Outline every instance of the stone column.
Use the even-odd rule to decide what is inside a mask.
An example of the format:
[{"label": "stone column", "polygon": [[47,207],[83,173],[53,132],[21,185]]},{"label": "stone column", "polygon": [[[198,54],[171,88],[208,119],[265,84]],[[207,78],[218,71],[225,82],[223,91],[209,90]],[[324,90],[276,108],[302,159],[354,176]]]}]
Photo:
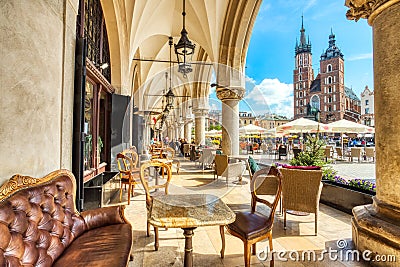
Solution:
[{"label": "stone column", "polygon": [[[400,64],[400,37],[399,33],[400,23],[400,0],[381,0],[372,5],[366,0],[347,0],[346,5],[350,8],[347,13],[347,19],[367,18],[369,24],[373,27],[374,79],[375,124],[376,162],[376,194],[372,205],[354,207],[352,220],[353,234],[353,240],[358,250],[368,250],[378,254],[395,255],[398,263],[400,256],[400,133],[400,113],[396,112],[400,104],[399,92],[400,76],[399,68]],[[389,263],[375,263],[377,265],[384,265]]]},{"label": "stone column", "polygon": [[222,102],[222,149],[224,154],[231,155],[239,155],[239,102],[244,95],[245,90],[241,87],[233,87],[229,88],[225,87],[218,87],[216,91],[217,96]]},{"label": "stone column", "polygon": [[192,122],[191,120],[187,122],[184,126],[184,138],[188,141],[186,142],[191,143],[191,138],[192,126]]},{"label": "stone column", "polygon": [[195,118],[195,139],[196,145],[205,145],[205,124],[207,113],[208,115],[208,110],[206,109],[196,109],[194,110]]},{"label": "stone column", "polygon": [[184,124],[181,120],[179,123],[178,121],[178,131],[177,129],[178,133],[178,139],[180,139],[184,138]]}]

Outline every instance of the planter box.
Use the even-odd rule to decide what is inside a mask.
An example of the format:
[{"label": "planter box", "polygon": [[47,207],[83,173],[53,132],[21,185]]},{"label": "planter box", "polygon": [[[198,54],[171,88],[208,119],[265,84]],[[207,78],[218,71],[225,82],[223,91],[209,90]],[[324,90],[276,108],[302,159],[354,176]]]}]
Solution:
[{"label": "planter box", "polygon": [[356,206],[372,204],[372,200],[373,194],[369,194],[364,192],[360,192],[347,188],[344,186],[338,185],[328,181],[323,181],[324,186],[323,187],[321,195],[320,202],[327,205],[347,213],[351,215],[352,213],[352,209]]}]

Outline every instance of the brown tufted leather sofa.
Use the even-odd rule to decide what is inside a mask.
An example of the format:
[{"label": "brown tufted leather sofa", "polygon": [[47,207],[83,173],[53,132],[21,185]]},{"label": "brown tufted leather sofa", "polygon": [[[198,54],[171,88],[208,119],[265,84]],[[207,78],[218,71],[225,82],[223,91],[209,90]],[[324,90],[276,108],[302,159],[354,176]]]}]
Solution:
[{"label": "brown tufted leather sofa", "polygon": [[76,186],[75,179],[72,173],[66,170],[58,170],[40,179],[24,176],[16,175],[0,187],[0,266],[115,266],[127,266],[129,261],[132,242],[132,230],[131,226],[124,217],[124,206],[105,207],[80,213],[75,209],[75,196]]}]

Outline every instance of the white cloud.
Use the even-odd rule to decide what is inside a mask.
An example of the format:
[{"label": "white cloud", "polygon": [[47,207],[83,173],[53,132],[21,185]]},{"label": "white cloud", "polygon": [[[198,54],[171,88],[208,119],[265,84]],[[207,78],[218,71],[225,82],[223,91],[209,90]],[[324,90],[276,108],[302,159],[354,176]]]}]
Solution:
[{"label": "white cloud", "polygon": [[354,61],[368,59],[372,59],[373,57],[372,51],[371,53],[368,53],[353,55],[346,58],[348,62],[349,61]]},{"label": "white cloud", "polygon": [[[272,79],[265,78],[260,84],[256,84],[254,79],[250,78],[246,78],[246,87],[248,91],[244,99],[251,108],[256,114],[263,114],[268,112],[275,113],[281,115],[287,116],[288,118],[293,117],[293,85],[280,82],[278,78]],[[253,89],[251,85],[248,87],[249,83],[255,84]]]},{"label": "white cloud", "polygon": [[304,12],[315,5],[317,1],[318,0],[309,0],[305,7],[304,8]]}]

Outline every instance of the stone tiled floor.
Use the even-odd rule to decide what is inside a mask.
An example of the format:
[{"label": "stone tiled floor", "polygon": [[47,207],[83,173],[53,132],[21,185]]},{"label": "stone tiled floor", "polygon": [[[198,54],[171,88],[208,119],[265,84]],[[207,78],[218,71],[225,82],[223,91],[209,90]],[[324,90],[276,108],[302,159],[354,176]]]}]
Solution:
[{"label": "stone tiled floor", "polygon": [[[289,254],[295,255],[296,251],[300,253],[305,250],[311,250],[315,252],[318,258],[322,250],[330,248],[337,249],[337,240],[345,240],[348,244],[347,248],[351,247],[351,216],[342,212],[321,204],[318,222],[318,235],[314,237],[314,215],[302,216],[287,215],[287,230],[283,230],[283,217],[278,212],[275,217],[273,233],[273,243],[275,251],[286,251],[284,256],[288,261],[279,260],[275,255],[275,266],[364,266],[362,262],[348,261],[340,261],[329,259],[328,254],[324,254],[324,261],[293,261],[288,258]],[[144,192],[139,185],[135,190],[135,194],[126,210],[126,216],[133,226],[133,251],[134,259],[130,266],[183,266],[184,240],[183,229],[159,229],[160,246],[159,251],[154,251],[154,234],[152,230],[150,237],[146,237],[146,213]],[[230,180],[227,187],[225,179],[214,180],[211,171],[203,172],[192,163],[181,159],[183,169],[179,176],[174,173],[170,190],[171,194],[209,193],[219,196],[234,210],[249,209],[250,205],[249,185],[236,185]],[[226,233],[226,242],[225,259],[220,259],[221,240],[218,226],[211,227],[200,227],[195,230],[193,238],[194,254],[194,266],[244,266],[243,251],[243,244],[241,240]],[[252,256],[251,261],[252,266],[270,266],[270,261],[259,260],[257,256]],[[268,240],[257,243],[257,251],[267,248]],[[248,180],[247,175],[243,180]]]}]

